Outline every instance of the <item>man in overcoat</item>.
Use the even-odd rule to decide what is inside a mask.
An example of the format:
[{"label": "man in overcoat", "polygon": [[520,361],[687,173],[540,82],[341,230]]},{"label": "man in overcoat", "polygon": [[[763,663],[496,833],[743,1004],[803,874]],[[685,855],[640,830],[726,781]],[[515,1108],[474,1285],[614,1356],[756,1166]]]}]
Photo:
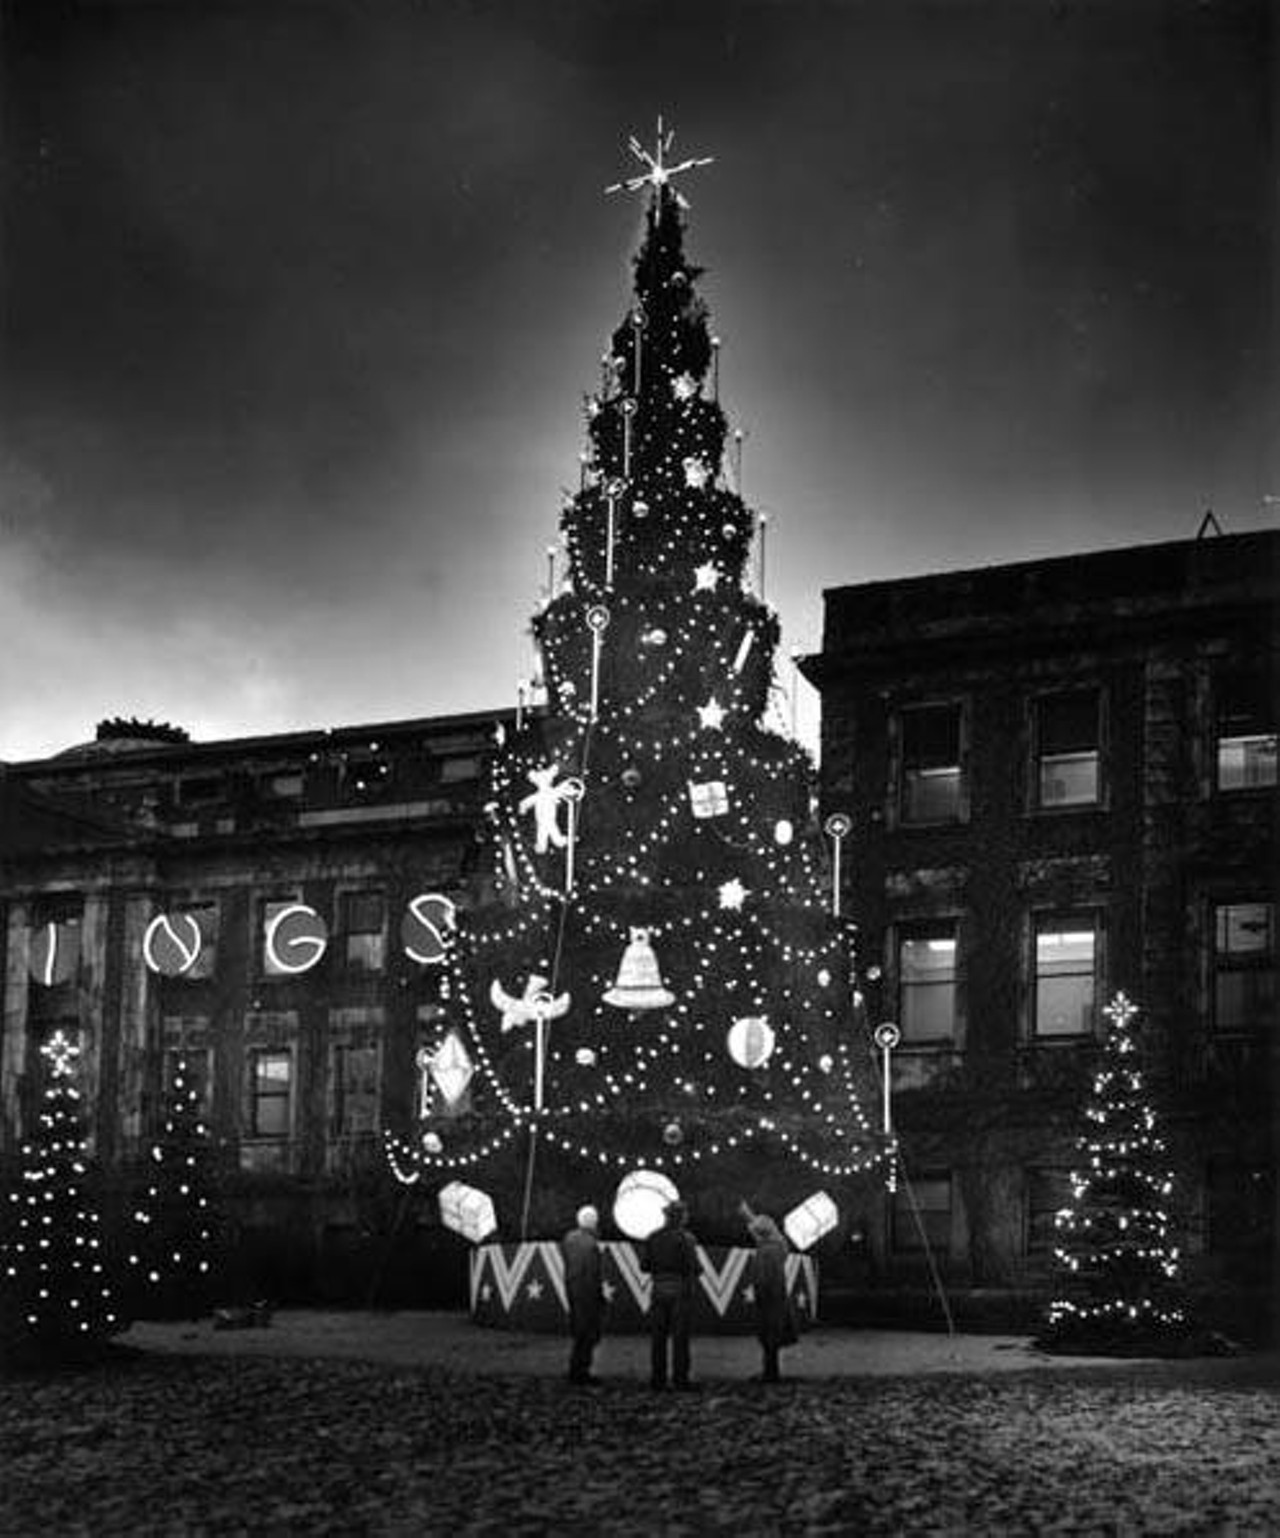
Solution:
[{"label": "man in overcoat", "polygon": [[650,1313],[651,1368],[650,1386],[655,1389],[666,1388],[668,1368],[667,1341],[671,1341],[671,1377],[674,1388],[687,1391],[696,1387],[690,1378],[690,1340],[692,1312],[698,1269],[696,1242],[686,1225],[689,1211],[682,1201],[671,1201],[665,1209],[665,1223],[644,1244],[640,1265],[652,1278]]},{"label": "man in overcoat", "polygon": [[598,1240],[599,1215],[595,1207],[586,1204],[576,1213],[576,1226],[568,1231],[562,1241],[562,1248],[572,1341],[568,1373],[570,1383],[589,1386],[600,1382],[591,1372],[593,1354],[602,1334],[605,1297],[603,1285],[602,1255]]}]

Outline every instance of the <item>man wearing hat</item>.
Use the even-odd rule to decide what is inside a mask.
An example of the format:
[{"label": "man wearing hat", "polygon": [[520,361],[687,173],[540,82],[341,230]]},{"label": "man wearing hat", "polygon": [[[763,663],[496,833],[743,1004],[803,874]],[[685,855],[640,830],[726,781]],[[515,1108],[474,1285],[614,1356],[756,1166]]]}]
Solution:
[{"label": "man wearing hat", "polygon": [[576,1213],[576,1226],[567,1232],[562,1242],[572,1342],[568,1373],[569,1382],[580,1385],[596,1385],[600,1380],[591,1375],[593,1352],[602,1335],[604,1301],[602,1258],[597,1236],[599,1221],[597,1208],[585,1204]]},{"label": "man wearing hat", "polygon": [[650,1387],[661,1390],[666,1387],[668,1370],[667,1341],[671,1341],[671,1376],[674,1388],[688,1391],[696,1386],[690,1380],[690,1327],[698,1265],[695,1239],[686,1226],[689,1211],[683,1202],[671,1201],[665,1209],[665,1224],[646,1240],[640,1264],[652,1277],[650,1312],[651,1368]]}]

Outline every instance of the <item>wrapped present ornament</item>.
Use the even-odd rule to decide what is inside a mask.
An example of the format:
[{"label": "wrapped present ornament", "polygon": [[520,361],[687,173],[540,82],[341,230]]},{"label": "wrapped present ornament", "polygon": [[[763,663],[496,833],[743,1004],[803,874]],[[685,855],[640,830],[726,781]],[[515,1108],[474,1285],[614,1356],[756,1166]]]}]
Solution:
[{"label": "wrapped present ornament", "polygon": [[674,996],[663,984],[656,956],[650,943],[650,929],[631,926],[629,942],[623,954],[614,985],[603,996],[605,1002],[613,1006],[631,1011],[642,1011],[667,1007],[675,1002]]},{"label": "wrapped present ornament", "polygon": [[440,1213],[443,1225],[474,1243],[480,1243],[497,1229],[494,1205],[488,1193],[456,1180],[450,1182],[441,1189],[438,1197]]},{"label": "wrapped present ornament", "polygon": [[728,810],[727,790],[723,782],[715,781],[700,783],[689,781],[688,788],[693,816],[697,819],[709,819],[727,814]]}]

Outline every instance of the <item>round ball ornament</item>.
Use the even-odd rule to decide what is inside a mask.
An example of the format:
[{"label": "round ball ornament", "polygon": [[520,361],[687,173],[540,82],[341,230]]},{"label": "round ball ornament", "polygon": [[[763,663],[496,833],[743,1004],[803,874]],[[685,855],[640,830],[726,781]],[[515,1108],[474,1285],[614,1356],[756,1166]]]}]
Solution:
[{"label": "round ball ornament", "polygon": [[664,1141],[668,1146],[675,1147],[679,1146],[684,1140],[684,1134],[683,1129],[678,1121],[671,1121],[664,1127],[662,1136]]},{"label": "round ball ornament", "polygon": [[642,633],[641,640],[643,645],[654,648],[662,647],[666,644],[668,637],[666,631],[660,627],[654,627]]},{"label": "round ball ornament", "polygon": [[596,1051],[588,1047],[581,1047],[575,1051],[575,1062],[578,1066],[587,1068],[594,1067],[598,1061]]},{"label": "round ball ornament", "polygon": [[727,1035],[727,1045],[731,1057],[738,1066],[750,1070],[764,1066],[772,1055],[776,1044],[776,1035],[766,1018],[762,1017],[744,1017],[736,1020]]},{"label": "round ball ornament", "polygon": [[632,513],[634,517],[639,520],[645,519],[649,512],[649,504],[643,500],[637,500],[632,503]]},{"label": "round ball ornament", "polygon": [[721,533],[724,539],[728,540],[733,538],[737,531],[734,524],[726,522],[722,527]]},{"label": "round ball ornament", "polygon": [[614,1197],[613,1218],[619,1230],[629,1238],[635,1240],[645,1240],[664,1225],[667,1204],[679,1199],[679,1193],[673,1182],[661,1172],[641,1168],[627,1174],[620,1182]]},{"label": "round ball ornament", "polygon": [[883,1022],[874,1030],[873,1037],[876,1046],[884,1050],[891,1050],[897,1046],[901,1039],[901,1033],[898,1026],[892,1022]]},{"label": "round ball ornament", "polygon": [[831,982],[831,972],[826,967],[819,969],[817,976],[817,981],[820,987],[824,988],[829,986]]},{"label": "round ball ornament", "polygon": [[791,844],[794,834],[793,824],[787,819],[780,819],[774,826],[774,842],[781,847],[785,847]]},{"label": "round ball ornament", "polygon": [[626,790],[633,792],[638,789],[642,782],[643,778],[640,770],[635,765],[629,765],[623,769],[620,777],[623,785]]},{"label": "round ball ornament", "polygon": [[821,1072],[825,1074],[830,1074],[834,1066],[834,1060],[830,1054],[823,1054],[818,1060],[818,1066]]},{"label": "round ball ornament", "polygon": [[429,1131],[422,1137],[422,1146],[425,1152],[432,1155],[439,1155],[443,1150],[443,1141],[435,1131]]}]

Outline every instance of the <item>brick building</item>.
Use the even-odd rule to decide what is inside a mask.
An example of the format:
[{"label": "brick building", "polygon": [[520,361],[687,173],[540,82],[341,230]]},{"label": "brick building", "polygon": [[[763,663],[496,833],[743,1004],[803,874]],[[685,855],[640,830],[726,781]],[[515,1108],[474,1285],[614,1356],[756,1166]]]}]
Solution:
[{"label": "brick building", "polygon": [[427,893],[455,898],[470,875],[482,813],[482,764],[499,717],[486,713],[192,745],[173,729],[105,722],[97,741],[48,759],[0,769],[0,975],[5,989],[0,1061],[0,1150],[11,1153],[38,1086],[38,1042],[60,1025],[77,1035],[95,1155],[117,1188],[145,1149],[163,1111],[165,1081],[180,1054],[198,1083],[221,1156],[221,1204],[238,1228],[247,1282],[281,1296],[311,1292],[358,1300],[376,1280],[388,1297],[401,1289],[418,1302],[458,1286],[459,1248],[441,1237],[424,1203],[407,1214],[381,1154],[380,1127],[411,1119],[417,1049],[430,1037],[439,1008],[440,969],[414,960],[412,900]]},{"label": "brick building", "polygon": [[848,810],[855,827],[846,847],[844,905],[859,923],[870,1019],[899,1022],[903,1037],[893,1065],[896,1115],[909,1182],[870,1224],[870,1295],[902,1297],[925,1280],[925,1238],[960,1303],[1031,1301],[1043,1288],[1082,1104],[1101,1031],[1100,1008],[1119,987],[1142,1004],[1145,1063],[1179,1177],[1188,1276],[1216,1315],[1237,1330],[1250,1309],[1260,1322],[1277,1279],[1280,1032],[1276,1018],[1277,652],[1280,647],[1280,535],[1259,533],[1164,544],[827,590],[823,650],[802,666],[822,695],[824,810]]}]

